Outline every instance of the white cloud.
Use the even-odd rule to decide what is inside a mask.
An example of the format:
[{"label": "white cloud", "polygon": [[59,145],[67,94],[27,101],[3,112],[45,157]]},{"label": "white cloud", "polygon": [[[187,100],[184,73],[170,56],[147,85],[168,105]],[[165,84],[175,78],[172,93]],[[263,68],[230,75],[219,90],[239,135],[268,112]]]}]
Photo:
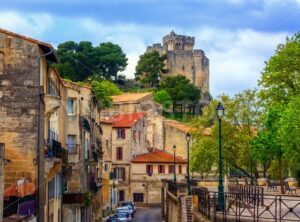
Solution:
[{"label": "white cloud", "polygon": [[36,38],[40,36],[50,27],[53,25],[53,19],[50,15],[46,14],[32,14],[26,15],[26,16],[16,12],[10,11],[4,11],[0,12],[0,20],[1,28],[2,28],[21,34],[30,36]]},{"label": "white cloud", "polygon": [[[272,55],[273,55],[277,45],[285,41],[285,37],[290,33],[272,33],[260,32],[250,29],[236,30],[220,29],[207,27],[193,29],[175,28],[175,32],[182,34],[191,35],[196,37],[196,44],[195,48],[199,48],[203,49],[210,60],[210,86],[212,94],[215,96],[222,93],[234,94],[248,88],[252,88],[257,86],[257,81],[264,66],[264,62]],[[172,28],[166,27],[159,27],[143,26],[132,24],[119,24],[111,26],[104,25],[89,19],[81,23],[82,27],[92,35],[98,38],[101,36],[105,37],[107,41],[111,41],[120,44],[129,59],[129,64],[125,74],[129,77],[133,77],[136,64],[140,55],[145,52],[147,46],[157,42],[161,42],[163,36],[169,33]]]},{"label": "white cloud", "polygon": [[290,33],[272,33],[258,32],[250,29],[233,31],[207,28],[203,28],[196,33],[197,46],[204,49],[208,58],[210,59],[210,81],[211,91],[214,96],[223,93],[233,94],[248,88],[252,88],[257,86],[257,82],[264,67],[264,63],[274,54],[277,44],[285,42],[285,37]]},{"label": "white cloud", "polygon": [[[215,96],[221,93],[233,94],[248,88],[257,87],[257,81],[264,66],[264,62],[273,54],[276,48],[277,44],[284,42],[286,37],[290,33],[273,33],[259,32],[251,29],[235,30],[221,29],[209,27],[182,28],[162,26],[148,26],[133,24],[105,24],[91,19],[73,18],[61,20],[59,17],[52,17],[46,14],[30,14],[26,16],[13,12],[0,12],[0,23],[3,28],[31,37],[43,39],[43,36],[55,45],[66,40],[84,40],[91,41],[95,44],[106,41],[111,41],[121,46],[128,58],[129,65],[124,73],[129,77],[133,77],[136,64],[140,55],[145,52],[147,46],[162,41],[162,37],[174,29],[176,33],[191,35],[196,37],[196,44],[195,48],[199,48],[203,49],[210,60],[210,86],[212,94]],[[62,23],[67,24],[69,28],[73,32],[64,31]],[[52,26],[52,31],[49,35],[47,29]],[[72,29],[74,25],[77,29]]]}]

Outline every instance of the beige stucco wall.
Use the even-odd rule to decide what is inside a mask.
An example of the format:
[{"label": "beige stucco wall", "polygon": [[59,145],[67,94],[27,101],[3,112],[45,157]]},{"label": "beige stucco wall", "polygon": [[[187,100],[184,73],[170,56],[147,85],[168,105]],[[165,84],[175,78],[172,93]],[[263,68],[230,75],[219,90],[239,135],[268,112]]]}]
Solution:
[{"label": "beige stucco wall", "polygon": [[[168,166],[174,164],[162,164],[164,163],[159,164],[155,163],[156,164],[147,163],[153,165],[153,173],[151,177],[146,174],[146,163],[131,163],[131,180],[130,184],[131,192],[131,196],[129,200],[133,200],[133,193],[144,193],[144,204],[157,204],[161,202],[161,190],[162,184],[161,179],[168,179],[172,180],[174,177],[174,173],[168,173]],[[184,181],[186,173],[186,164],[180,164],[182,167],[182,174],[179,174],[178,169],[178,163],[176,169],[176,173],[177,181]],[[158,165],[165,165],[165,174],[158,174]]]},{"label": "beige stucco wall", "polygon": [[173,146],[176,145],[176,155],[184,158],[187,159],[187,147],[186,136],[186,132],[182,131],[167,124],[165,124],[165,150],[170,153],[173,153]]}]

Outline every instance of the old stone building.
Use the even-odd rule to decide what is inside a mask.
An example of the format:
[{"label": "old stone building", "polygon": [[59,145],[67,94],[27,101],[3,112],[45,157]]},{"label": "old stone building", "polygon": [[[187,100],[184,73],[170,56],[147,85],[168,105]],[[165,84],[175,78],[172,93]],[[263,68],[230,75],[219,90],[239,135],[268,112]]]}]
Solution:
[{"label": "old stone building", "polygon": [[179,181],[185,180],[187,163],[186,159],[176,155],[175,160],[175,169],[174,166],[174,154],[162,150],[154,149],[146,153],[138,155],[133,158],[131,162],[131,180],[130,182],[131,186],[132,200],[137,204],[161,204],[161,193],[162,181],[167,179],[172,180],[174,179],[174,169],[176,174],[176,180]]},{"label": "old stone building", "polygon": [[[103,201],[102,196],[102,163],[99,162],[102,158],[102,145],[101,140],[102,134],[102,130],[99,123],[100,119],[100,106],[91,89],[90,86],[81,86],[75,83],[67,81],[63,81],[64,85],[64,92],[65,96],[63,101],[64,107],[65,119],[60,123],[65,132],[66,145],[68,152],[67,162],[71,170],[69,175],[65,177],[65,191],[63,195],[63,221],[67,222],[80,221],[95,221],[101,217]],[[85,206],[84,199],[86,194],[91,194],[92,199],[89,206]]]},{"label": "old stone building", "polygon": [[[37,205],[38,221],[42,222],[77,221],[94,221],[101,216],[102,203],[101,188],[101,174],[102,170],[101,157],[101,128],[99,123],[100,115],[100,107],[90,87],[83,87],[74,83],[63,81],[55,69],[51,65],[57,62],[55,51],[50,44],[42,42],[4,30],[0,28],[0,141],[1,149],[5,149],[5,158],[8,163],[4,167],[4,182],[1,174],[0,179],[5,189],[21,180],[28,182],[39,188],[38,193],[34,193],[39,202],[32,204],[33,210]],[[84,202],[85,194],[89,194],[90,203]]]},{"label": "old stone building", "polygon": [[163,44],[157,43],[152,45],[147,48],[147,52],[157,51],[161,54],[167,54],[167,63],[168,75],[172,76],[181,74],[187,77],[193,84],[201,89],[202,93],[209,92],[209,59],[205,55],[204,51],[200,49],[194,49],[195,38],[190,36],[178,35],[173,31],[170,34],[163,37]]},{"label": "old stone building", "polygon": [[[104,168],[103,176],[105,180],[103,189],[105,194],[105,201],[108,207],[112,207],[116,205],[117,202],[128,200],[132,200],[131,183],[131,161],[134,156],[147,152],[147,147],[148,147],[146,138],[147,132],[146,121],[147,123],[147,117],[145,113],[139,112],[140,113],[122,114],[118,114],[111,117],[105,117],[101,119],[101,125],[104,133],[103,134]],[[113,178],[108,176],[113,172]]]}]

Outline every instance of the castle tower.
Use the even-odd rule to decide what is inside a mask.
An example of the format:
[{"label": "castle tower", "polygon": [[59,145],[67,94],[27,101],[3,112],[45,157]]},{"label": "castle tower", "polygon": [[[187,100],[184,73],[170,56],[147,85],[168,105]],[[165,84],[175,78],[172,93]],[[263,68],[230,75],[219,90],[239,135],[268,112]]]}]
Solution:
[{"label": "castle tower", "polygon": [[182,35],[178,35],[173,31],[172,31],[167,35],[163,38],[163,46],[159,43],[153,45],[147,48],[147,52],[150,52],[154,50],[158,51],[160,54],[167,53],[167,67],[169,71],[168,75],[174,76],[175,75],[183,75],[187,77],[193,84],[201,89],[202,93],[209,92],[209,59],[205,55],[204,51],[199,49],[194,49],[195,39],[194,37]]}]

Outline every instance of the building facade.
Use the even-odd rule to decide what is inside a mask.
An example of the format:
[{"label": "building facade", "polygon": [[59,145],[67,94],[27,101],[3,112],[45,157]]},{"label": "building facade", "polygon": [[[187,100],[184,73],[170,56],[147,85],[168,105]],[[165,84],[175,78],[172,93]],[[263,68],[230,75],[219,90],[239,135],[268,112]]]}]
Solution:
[{"label": "building facade", "polygon": [[[101,139],[102,131],[99,123],[100,117],[100,107],[90,87],[83,87],[62,80],[57,71],[51,65],[57,62],[55,51],[50,44],[41,42],[0,28],[0,144],[5,150],[3,159],[7,162],[0,177],[5,190],[19,181],[25,181],[39,188],[35,194],[38,198],[38,203],[33,203],[33,207],[37,206],[36,212],[31,212],[38,216],[38,221],[42,222],[79,221],[94,221],[100,217],[102,201],[101,190],[102,155],[101,146]],[[86,207],[85,196],[89,196],[90,204]],[[71,206],[80,210],[74,211],[66,209]]]},{"label": "building facade", "polygon": [[157,43],[152,45],[147,48],[147,52],[157,51],[161,54],[167,54],[167,64],[166,64],[168,71],[168,75],[172,76],[177,75],[183,75],[187,77],[193,84],[201,89],[202,93],[209,92],[209,59],[205,55],[204,51],[200,49],[194,49],[195,38],[190,36],[178,35],[173,31],[164,37],[163,38],[163,44]]},{"label": "building facade", "polygon": [[147,121],[147,115],[142,112],[137,113],[127,114],[121,114],[110,117],[105,117],[101,119],[101,124],[104,134],[103,134],[104,168],[103,177],[105,178],[104,187],[106,195],[105,202],[108,203],[107,207],[111,208],[115,207],[117,203],[127,200],[132,200],[131,189],[131,161],[133,157],[139,154],[147,152],[147,129],[146,125]]}]

